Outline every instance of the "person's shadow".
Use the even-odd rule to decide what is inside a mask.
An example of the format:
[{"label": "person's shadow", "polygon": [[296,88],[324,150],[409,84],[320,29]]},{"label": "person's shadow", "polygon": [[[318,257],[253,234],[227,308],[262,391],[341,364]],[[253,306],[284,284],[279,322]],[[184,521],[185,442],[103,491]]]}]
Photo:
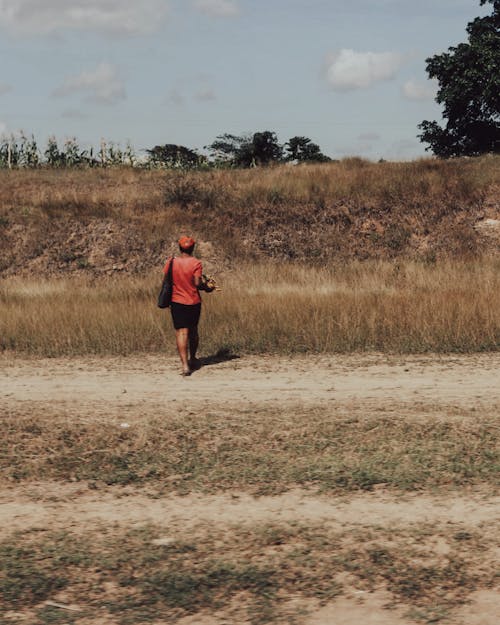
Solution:
[{"label": "person's shadow", "polygon": [[220,348],[215,354],[204,357],[199,358],[200,368],[206,366],[215,365],[240,358],[240,356],[231,352],[231,350],[227,348]]}]

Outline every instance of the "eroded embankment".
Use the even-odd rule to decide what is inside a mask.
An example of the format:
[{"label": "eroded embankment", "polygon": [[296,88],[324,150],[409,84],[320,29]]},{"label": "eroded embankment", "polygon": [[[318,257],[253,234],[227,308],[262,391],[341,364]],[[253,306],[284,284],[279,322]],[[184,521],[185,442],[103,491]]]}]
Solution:
[{"label": "eroded embankment", "polygon": [[201,243],[197,252],[212,267],[229,266],[236,261],[268,258],[313,262],[360,259],[418,258],[427,261],[451,257],[468,258],[498,252],[500,238],[499,175],[498,157],[449,161],[422,160],[411,163],[372,163],[357,158],[324,165],[273,168],[248,171],[175,172],[128,170],[0,171],[0,274],[5,275],[25,274],[52,275],[76,272],[97,275],[120,272],[141,273],[160,266],[166,255],[174,249],[179,234],[189,230]]}]

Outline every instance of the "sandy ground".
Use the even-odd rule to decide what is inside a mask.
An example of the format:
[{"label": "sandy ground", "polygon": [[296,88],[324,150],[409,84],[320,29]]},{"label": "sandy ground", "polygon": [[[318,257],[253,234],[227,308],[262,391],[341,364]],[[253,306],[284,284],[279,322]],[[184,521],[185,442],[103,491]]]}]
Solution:
[{"label": "sandy ground", "polygon": [[[500,415],[500,354],[456,356],[390,356],[373,354],[360,356],[205,358],[203,367],[189,378],[180,377],[176,358],[156,356],[121,358],[24,359],[5,357],[0,358],[0,415],[27,411],[50,412],[60,406],[76,417],[104,422],[118,413],[131,422],[166,407],[188,413],[201,410],[222,412],[238,407],[238,411],[293,406],[335,405],[347,411],[356,406],[380,415],[405,406],[415,416],[430,414],[462,419],[465,411]],[[334,527],[406,527],[421,523],[464,528],[498,527],[500,519],[500,498],[477,491],[459,492],[448,496],[427,494],[395,495],[382,491],[338,497],[293,490],[282,495],[256,498],[244,493],[229,492],[217,495],[167,496],[153,499],[134,489],[107,488],[94,490],[83,484],[40,484],[8,485],[0,491],[0,538],[4,538],[14,531],[41,528],[66,528],[76,532],[110,523],[130,528],[151,523],[163,526],[169,536],[178,529],[214,524],[218,526],[278,522],[324,523]],[[413,623],[404,607],[386,610],[387,600],[382,591],[360,595],[347,593],[328,606],[307,605],[302,622],[306,625],[402,625]],[[452,620],[458,625],[497,625],[500,612],[500,594],[495,589],[477,591],[469,604],[458,609]],[[208,614],[178,620],[183,625],[227,623],[222,616]]]},{"label": "sandy ground", "polygon": [[219,362],[215,359],[204,359],[207,364],[188,378],[180,377],[176,358],[146,357],[84,359],[0,360],[0,406],[5,407],[27,401],[50,405],[65,404],[79,411],[91,405],[95,418],[107,413],[110,405],[117,406],[141,405],[146,412],[156,405],[177,403],[181,406],[202,407],[206,410],[222,408],[229,405],[248,406],[267,404],[321,404],[331,402],[342,404],[363,403],[375,409],[391,402],[414,405],[418,403],[440,406],[487,407],[500,405],[500,353],[468,356],[419,356],[403,357],[378,355],[293,358],[277,357],[240,357]]},{"label": "sandy ground", "polygon": [[244,493],[233,493],[214,495],[168,496],[153,499],[129,489],[107,489],[101,493],[82,485],[54,485],[42,482],[27,487],[4,490],[0,497],[0,538],[13,531],[38,527],[71,528],[77,531],[87,528],[93,523],[138,525],[152,523],[185,530],[195,529],[199,525],[221,524],[254,525],[275,522],[321,523],[339,529],[349,526],[395,526],[427,524],[441,525],[466,523],[471,529],[487,523],[490,527],[500,521],[500,497],[487,497],[478,492],[470,492],[465,496],[436,497],[411,494],[396,496],[381,492],[335,497],[328,495],[314,495],[295,489],[281,495],[254,497]]}]

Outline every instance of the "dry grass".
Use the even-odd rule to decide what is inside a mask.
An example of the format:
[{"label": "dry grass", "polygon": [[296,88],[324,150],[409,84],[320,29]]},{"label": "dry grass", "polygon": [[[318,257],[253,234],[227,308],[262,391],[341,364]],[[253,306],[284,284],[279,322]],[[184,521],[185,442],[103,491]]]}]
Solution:
[{"label": "dry grass", "polygon": [[[420,525],[409,528],[332,530],[326,525],[303,527],[297,524],[282,523],[257,527],[198,528],[195,532],[175,532],[170,544],[158,545],[153,541],[165,535],[165,528],[148,526],[129,531],[103,527],[75,537],[70,533],[56,533],[40,530],[15,536],[0,545],[0,594],[6,607],[24,616],[23,621],[44,624],[84,622],[91,624],[111,621],[122,624],[157,622],[158,617],[173,623],[185,616],[199,613],[200,622],[210,611],[225,615],[230,622],[299,624],[306,615],[297,613],[297,598],[305,605],[316,606],[329,602],[349,588],[360,594],[385,589],[393,606],[401,604],[422,622],[435,623],[447,619],[477,588],[489,588],[496,580],[487,543],[494,544],[495,536],[490,533],[462,531],[459,526],[439,528]],[[61,603],[77,606],[78,612],[59,610],[43,602],[54,597]],[[10,613],[0,618],[2,625],[11,624]],[[435,553],[435,544],[440,541],[442,554]],[[293,597],[296,601],[293,609],[286,604]]]},{"label": "dry grass", "polygon": [[0,472],[5,480],[32,481],[43,475],[45,479],[89,481],[104,484],[149,484],[161,492],[219,491],[238,489],[261,493],[280,492],[295,486],[307,486],[337,493],[371,489],[376,484],[403,491],[407,490],[458,487],[473,484],[494,487],[498,484],[500,459],[495,418],[470,410],[461,419],[429,416],[424,420],[401,407],[397,417],[339,412],[335,407],[306,409],[298,407],[287,412],[257,408],[221,410],[216,413],[182,413],[174,406],[170,414],[162,405],[158,410],[162,417],[143,416],[128,429],[120,428],[121,412],[108,411],[105,423],[78,416],[74,410],[62,408],[49,414],[42,414],[34,407],[4,415],[2,422],[4,446],[0,456]]},{"label": "dry grass", "polygon": [[[243,266],[219,277],[224,291],[206,296],[201,326],[203,351],[212,354],[222,349],[249,352],[311,353],[374,350],[408,353],[427,352],[469,352],[499,349],[500,342],[500,260],[491,258],[470,262],[444,262],[436,264],[413,262],[361,262],[340,263],[321,269],[299,264],[282,265],[271,263]],[[87,354],[120,354],[174,350],[169,314],[155,308],[160,275],[147,278],[113,277],[93,281],[87,278],[39,281],[15,279],[5,280],[0,287],[0,347],[4,350],[44,356]]]},{"label": "dry grass", "polygon": [[53,217],[59,214],[82,216],[94,215],[104,217],[114,214],[152,209],[162,203],[162,188],[158,185],[159,177],[157,172],[135,170],[128,168],[114,170],[95,169],[91,170],[0,170],[0,182],[2,190],[0,197],[0,214],[12,211],[25,216],[39,212],[44,212]]},{"label": "dry grass", "polygon": [[471,204],[484,196],[490,186],[500,183],[499,157],[489,156],[484,158],[443,161],[427,159],[401,163],[374,163],[357,158],[345,159],[336,163],[295,167],[283,166],[251,170],[224,170],[189,172],[136,170],[128,168],[80,170],[0,170],[2,193],[0,200],[0,210],[35,208],[60,208],[69,211],[79,206],[93,207],[96,215],[98,207],[124,215],[133,213],[141,208],[157,208],[162,202],[162,193],[166,193],[167,202],[189,205],[202,205],[207,209],[221,207],[244,208],[288,202],[319,205],[323,201],[352,200],[353,204],[372,206],[377,203],[390,205],[397,201],[414,206],[431,206],[443,200]]}]

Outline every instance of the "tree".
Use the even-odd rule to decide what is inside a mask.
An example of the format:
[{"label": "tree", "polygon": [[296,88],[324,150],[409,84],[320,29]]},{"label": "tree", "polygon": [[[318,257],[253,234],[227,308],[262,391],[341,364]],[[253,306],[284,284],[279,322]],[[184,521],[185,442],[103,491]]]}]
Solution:
[{"label": "tree", "polygon": [[166,144],[161,146],[156,146],[146,152],[150,155],[153,165],[163,165],[169,168],[177,168],[181,169],[198,167],[202,160],[199,154],[189,148],[181,145],[170,144]]},{"label": "tree", "polygon": [[278,162],[282,159],[283,153],[283,148],[278,142],[276,134],[271,131],[263,131],[248,135],[239,136],[228,134],[219,135],[214,142],[206,148],[212,153],[216,163],[222,164],[226,164],[238,167],[248,167],[262,165],[267,165],[273,162]]},{"label": "tree", "polygon": [[60,151],[58,147],[57,140],[54,136],[50,136],[48,140],[46,149],[44,153],[47,165],[51,167],[61,167],[65,166],[65,157],[64,153]]},{"label": "tree", "polygon": [[418,137],[439,157],[452,157],[466,155],[472,156],[490,152],[500,152],[500,0],[480,0],[480,4],[493,4],[493,11],[491,15],[476,18],[467,25],[468,43],[462,43],[455,47],[450,47],[447,52],[428,58],[426,67],[429,77],[438,80],[439,87],[435,101],[444,106],[443,117],[448,120],[443,128],[435,121],[424,120],[418,127],[423,131]]},{"label": "tree", "polygon": [[18,165],[22,167],[35,168],[40,164],[40,156],[36,141],[33,134],[30,139],[21,130],[19,140],[19,148]]},{"label": "tree", "polygon": [[326,162],[331,160],[321,152],[319,145],[315,144],[309,138],[300,136],[294,136],[285,144],[285,148],[288,153],[286,157],[288,161],[307,162]]},{"label": "tree", "polygon": [[12,134],[8,137],[2,137],[0,144],[0,167],[17,168],[35,168],[39,166],[40,162],[40,153],[38,149],[37,143],[33,135],[29,139],[22,130],[17,135]]},{"label": "tree", "polygon": [[124,164],[134,167],[137,161],[136,153],[135,152],[134,148],[130,142],[131,141],[127,141],[125,149],[123,156],[124,160]]},{"label": "tree", "polygon": [[123,164],[124,160],[124,154],[119,144],[117,144],[110,142],[107,147],[107,161],[110,165],[115,166],[119,166]]},{"label": "tree", "polygon": [[3,137],[0,146],[0,166],[10,168],[18,166],[19,162],[19,147],[15,136],[16,135],[12,134],[8,137]]},{"label": "tree", "polygon": [[65,166],[70,167],[75,167],[80,165],[85,161],[86,155],[84,151],[81,152],[76,137],[65,139],[64,148],[64,160]]},{"label": "tree", "polygon": [[277,162],[281,160],[283,155],[283,147],[278,143],[276,133],[269,131],[264,131],[262,132],[258,132],[253,135],[252,145],[253,149],[253,160],[256,165],[267,165],[273,162]]},{"label": "tree", "polygon": [[244,155],[249,151],[249,147],[251,143],[251,138],[245,135],[239,136],[226,133],[216,137],[213,143],[206,147],[210,152],[216,164],[229,165],[240,165],[242,158],[245,160]]}]

